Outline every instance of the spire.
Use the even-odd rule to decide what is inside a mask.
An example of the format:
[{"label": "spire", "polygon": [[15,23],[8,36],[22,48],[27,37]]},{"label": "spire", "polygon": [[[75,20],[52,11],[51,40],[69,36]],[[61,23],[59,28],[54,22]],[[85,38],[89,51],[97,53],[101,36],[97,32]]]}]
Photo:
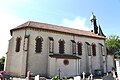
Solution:
[{"label": "spire", "polygon": [[101,28],[99,24],[98,31],[98,35],[105,36],[103,33]]},{"label": "spire", "polygon": [[96,20],[96,17],[92,11],[92,14],[90,18],[90,22],[92,20]]},{"label": "spire", "polygon": [[98,29],[96,21],[96,17],[93,13],[92,11],[92,14],[90,18],[91,24],[91,29],[92,27],[91,32],[92,32],[96,34],[98,33]]}]

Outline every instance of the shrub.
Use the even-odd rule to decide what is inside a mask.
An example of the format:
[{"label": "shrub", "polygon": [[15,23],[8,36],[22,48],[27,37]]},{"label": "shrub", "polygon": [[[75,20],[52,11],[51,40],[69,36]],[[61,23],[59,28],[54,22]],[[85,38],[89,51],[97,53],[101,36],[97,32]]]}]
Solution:
[{"label": "shrub", "polygon": [[58,76],[54,76],[53,78],[52,76],[52,80],[60,80]]}]

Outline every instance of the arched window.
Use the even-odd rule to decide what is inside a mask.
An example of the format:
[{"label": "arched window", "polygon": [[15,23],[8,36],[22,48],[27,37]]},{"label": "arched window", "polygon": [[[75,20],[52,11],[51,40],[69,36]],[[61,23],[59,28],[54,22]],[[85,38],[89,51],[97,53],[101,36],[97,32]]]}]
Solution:
[{"label": "arched window", "polygon": [[101,43],[99,43],[100,47],[100,49],[101,55],[105,56],[104,47]]},{"label": "arched window", "polygon": [[77,44],[78,51],[78,55],[82,55],[82,44],[83,43],[79,42]]},{"label": "arched window", "polygon": [[91,56],[91,46],[88,42],[84,42],[86,43],[86,49],[88,50],[86,50],[88,54],[88,56]]},{"label": "arched window", "polygon": [[92,52],[93,56],[96,56],[96,46],[93,42],[92,44]]},{"label": "arched window", "polygon": [[37,53],[41,53],[42,51],[42,44],[43,38],[42,37],[38,37],[34,40],[36,40],[36,44],[35,51]]},{"label": "arched window", "polygon": [[14,51],[19,52],[20,50],[20,49],[21,37],[17,37],[16,40],[16,50]]},{"label": "arched window", "polygon": [[71,40],[72,44],[72,53],[75,54],[76,54],[76,42],[73,40]]},{"label": "arched window", "polygon": [[48,37],[49,39],[49,53],[53,53],[54,51],[54,41],[53,37]]},{"label": "arched window", "polygon": [[60,39],[59,42],[59,52],[60,54],[64,54],[64,47],[65,41]]}]

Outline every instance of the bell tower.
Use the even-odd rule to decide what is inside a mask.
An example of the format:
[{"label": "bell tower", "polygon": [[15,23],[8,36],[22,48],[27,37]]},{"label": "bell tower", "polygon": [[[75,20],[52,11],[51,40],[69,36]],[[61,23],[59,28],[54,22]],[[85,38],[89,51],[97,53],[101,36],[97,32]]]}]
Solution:
[{"label": "bell tower", "polygon": [[91,18],[90,16],[91,26],[91,32],[96,33],[94,34],[98,34],[98,29],[96,20],[96,16],[92,13]]}]

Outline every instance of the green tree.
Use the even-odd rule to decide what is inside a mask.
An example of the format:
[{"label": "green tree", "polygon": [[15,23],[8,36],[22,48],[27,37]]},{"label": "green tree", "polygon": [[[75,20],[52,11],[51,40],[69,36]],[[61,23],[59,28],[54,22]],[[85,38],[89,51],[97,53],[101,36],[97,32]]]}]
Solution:
[{"label": "green tree", "polygon": [[4,68],[5,57],[3,56],[4,57],[0,58],[0,70],[3,70]]},{"label": "green tree", "polygon": [[120,37],[116,35],[110,35],[106,40],[107,53],[110,54],[114,55],[119,54],[120,56]]}]

